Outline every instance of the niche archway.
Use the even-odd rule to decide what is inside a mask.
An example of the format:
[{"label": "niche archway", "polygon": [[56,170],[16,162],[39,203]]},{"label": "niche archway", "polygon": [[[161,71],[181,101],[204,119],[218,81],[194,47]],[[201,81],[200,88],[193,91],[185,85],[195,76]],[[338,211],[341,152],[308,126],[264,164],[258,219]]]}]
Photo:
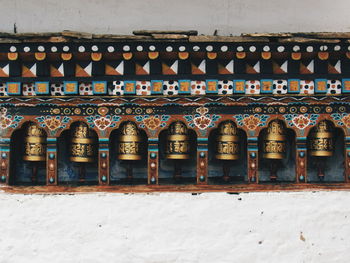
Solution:
[{"label": "niche archway", "polygon": [[110,151],[110,184],[147,184],[147,136],[144,130],[138,128],[135,122],[129,121],[125,121],[120,124],[119,128],[112,131],[110,135],[110,143],[109,147]]},{"label": "niche archway", "polygon": [[29,121],[24,123],[20,129],[14,131],[11,136],[10,151],[11,158],[10,167],[10,184],[17,185],[46,185],[46,145],[47,135],[44,129],[34,122]]},{"label": "niche archway", "polygon": [[[238,129],[236,123],[231,120],[227,120],[219,123],[218,127],[210,132],[208,144],[208,184],[218,184],[241,183],[248,181],[247,176],[247,137],[245,131]],[[218,151],[226,153],[233,153],[237,147],[237,151],[236,158],[231,156],[231,159],[236,159],[234,160],[226,159],[224,155],[220,160],[217,155]],[[223,125],[228,123],[229,125],[225,132]],[[231,137],[227,135],[231,133]],[[219,146],[222,149],[218,149]]]},{"label": "niche archway", "polygon": [[265,128],[260,132],[258,141],[259,145],[259,182],[272,182],[276,181],[281,182],[294,182],[296,178],[295,170],[296,166],[295,160],[296,146],[296,137],[295,132],[291,129],[287,128],[284,122],[278,119],[274,119],[269,122],[267,128]]},{"label": "niche archway", "polygon": [[320,120],[309,132],[307,139],[307,182],[344,182],[344,165],[345,159],[344,152],[345,154],[344,131],[341,129],[336,127],[331,121],[325,120]]},{"label": "niche archway", "polygon": [[63,131],[57,140],[58,158],[58,184],[81,185],[93,185],[98,184],[98,137],[96,132],[88,127],[88,125],[84,122],[79,121],[71,124],[70,129]]},{"label": "niche archway", "polygon": [[159,152],[159,184],[172,184],[176,183],[187,184],[196,184],[196,171],[197,159],[196,155],[197,147],[197,135],[195,131],[189,128],[181,121],[174,121],[169,125],[168,129],[162,131],[159,135],[159,146],[158,144]]}]

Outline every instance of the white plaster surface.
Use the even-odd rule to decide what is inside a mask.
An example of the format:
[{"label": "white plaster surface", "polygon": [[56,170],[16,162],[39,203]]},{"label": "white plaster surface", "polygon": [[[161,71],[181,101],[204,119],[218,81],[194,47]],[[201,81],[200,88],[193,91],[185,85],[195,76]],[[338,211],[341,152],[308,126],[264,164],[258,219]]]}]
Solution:
[{"label": "white plaster surface", "polygon": [[115,194],[107,193],[64,195],[25,195],[0,193],[0,217],[1,221],[0,244],[0,262],[37,262],[63,262],[155,262],[159,263],[174,262],[295,262],[349,262],[350,250],[350,192],[277,192],[275,193],[245,193],[237,195],[231,195],[224,193],[205,193],[198,195],[186,193],[136,194]]},{"label": "white plaster surface", "polygon": [[114,0],[7,0],[0,0],[1,13],[0,18],[0,31],[13,32],[14,24],[16,24],[18,32],[44,32],[61,31],[65,29],[99,33],[107,33],[130,34],[132,30],[141,29],[159,29],[163,30],[186,29],[195,29],[204,34],[212,34],[217,29],[219,35],[239,34],[243,32],[258,32],[341,31],[350,31],[349,19],[350,5],[349,0],[240,0]]}]

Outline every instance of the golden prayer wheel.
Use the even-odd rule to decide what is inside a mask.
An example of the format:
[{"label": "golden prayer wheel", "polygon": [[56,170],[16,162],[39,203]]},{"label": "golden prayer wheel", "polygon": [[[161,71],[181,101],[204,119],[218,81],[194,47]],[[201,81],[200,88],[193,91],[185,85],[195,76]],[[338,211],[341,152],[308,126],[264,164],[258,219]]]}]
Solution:
[{"label": "golden prayer wheel", "polygon": [[120,134],[118,144],[118,154],[117,158],[120,160],[141,160],[142,158],[141,153],[141,149],[142,137],[140,136],[140,132],[135,123],[130,121],[129,121],[125,123],[124,123],[120,129]]},{"label": "golden prayer wheel", "polygon": [[311,156],[324,157],[332,156],[333,155],[334,147],[333,134],[334,136],[333,129],[333,128],[330,123],[324,120],[318,123],[313,129],[310,134],[308,142],[308,151]]},{"label": "golden prayer wheel", "polygon": [[283,159],[286,151],[286,131],[284,127],[282,122],[278,120],[274,120],[269,123],[266,134],[265,135],[263,141],[263,153],[262,157],[266,159],[274,159],[278,160]]},{"label": "golden prayer wheel", "polygon": [[234,122],[230,121],[224,121],[219,125],[218,130],[218,135],[216,139],[216,153],[215,158],[221,160],[235,160],[239,159],[239,138],[236,124]]},{"label": "golden prayer wheel", "polygon": [[70,147],[70,161],[74,162],[87,163],[94,162],[96,159],[96,137],[93,132],[88,128],[87,124],[81,122],[73,128],[72,131],[72,139]]},{"label": "golden prayer wheel", "polygon": [[26,128],[26,132],[24,140],[25,145],[25,149],[24,153],[23,160],[28,161],[37,162],[46,160],[46,134],[44,130],[33,123],[32,123]]},{"label": "golden prayer wheel", "polygon": [[180,121],[176,121],[169,126],[168,131],[166,147],[166,158],[169,159],[178,160],[189,159],[190,148],[189,137],[188,129],[184,123]]}]

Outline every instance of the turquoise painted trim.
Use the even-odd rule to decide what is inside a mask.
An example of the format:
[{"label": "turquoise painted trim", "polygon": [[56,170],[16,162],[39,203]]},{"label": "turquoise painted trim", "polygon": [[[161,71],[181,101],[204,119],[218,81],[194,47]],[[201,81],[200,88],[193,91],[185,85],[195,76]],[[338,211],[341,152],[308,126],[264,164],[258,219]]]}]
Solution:
[{"label": "turquoise painted trim", "polygon": [[109,148],[100,148],[97,150],[102,151],[109,151]]},{"label": "turquoise painted trim", "polygon": [[156,149],[152,149],[148,148],[148,151],[154,152],[158,152],[160,150]]}]

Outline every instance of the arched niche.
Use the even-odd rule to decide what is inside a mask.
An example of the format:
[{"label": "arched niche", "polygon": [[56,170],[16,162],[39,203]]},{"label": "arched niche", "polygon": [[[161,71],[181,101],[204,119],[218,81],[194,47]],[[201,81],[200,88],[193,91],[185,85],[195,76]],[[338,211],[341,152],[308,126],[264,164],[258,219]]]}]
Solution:
[{"label": "arched niche", "polygon": [[[310,144],[313,142],[312,137],[316,137],[314,135],[318,124],[323,121],[318,122],[310,131],[307,138],[307,164],[307,182],[313,183],[322,182],[344,182],[344,168],[345,157],[344,155],[345,151],[344,132],[341,128],[337,128],[331,121],[326,120],[325,122],[331,127],[333,135],[332,139],[333,141],[334,148],[332,156],[312,156],[311,153]],[[317,176],[321,172],[325,176]],[[319,143],[323,143],[321,140]]]},{"label": "arched niche", "polygon": [[[70,128],[62,132],[57,139],[58,175],[58,184],[63,185],[93,185],[98,184],[98,138],[97,133],[84,122],[77,121],[71,124]],[[93,152],[89,162],[82,162],[77,158],[73,159],[72,148],[73,143],[75,145],[75,149],[83,152],[88,150]],[[85,144],[74,143],[73,139],[75,136],[76,129],[80,124],[87,128],[82,131],[82,137],[90,139],[92,143]]]},{"label": "arched niche", "polygon": [[[174,121],[169,125],[167,129],[163,130],[159,135],[159,141],[158,145],[159,153],[159,183],[162,184],[196,184],[197,160],[196,154],[197,150],[197,135],[194,130],[190,129],[181,121]],[[177,122],[180,123],[186,127],[187,131],[189,146],[188,158],[184,159],[169,159],[167,152],[167,146],[169,135],[169,127]]]},{"label": "arched niche", "polygon": [[[129,184],[147,184],[147,144],[148,138],[145,131],[138,128],[135,122],[129,121],[125,121],[120,124],[119,128],[112,131],[110,135],[109,143],[110,155],[110,184],[118,184],[122,185]],[[133,129],[138,129],[134,131],[132,129],[130,133],[134,134],[135,138],[131,140],[126,139],[122,139],[125,134],[125,128],[128,123],[131,123],[130,128]],[[126,153],[138,152],[138,157],[134,158],[132,153],[130,157],[123,157],[123,152]]]},{"label": "arched niche", "polygon": [[[287,128],[284,122],[278,119],[276,119],[269,122],[267,127],[261,130],[258,140],[259,148],[259,168],[258,172],[259,176],[259,182],[271,182],[275,181],[280,182],[294,182],[296,178],[296,163],[295,159],[296,149],[296,135],[294,130]],[[273,122],[277,122],[284,131],[285,141],[285,150],[282,159],[270,159],[264,157],[264,147],[267,147],[264,144],[264,140],[269,132],[269,127],[273,126]],[[274,179],[273,175],[278,176]]]},{"label": "arched niche", "polygon": [[[47,135],[44,129],[34,122],[24,122],[21,128],[14,131],[11,136],[10,149],[10,178],[9,183],[13,185],[46,185],[46,145]],[[40,159],[35,155],[41,155]],[[32,156],[35,158],[28,158],[28,156]],[[29,129],[30,125],[32,127],[30,132]],[[33,139],[28,139],[30,135]]]},{"label": "arched niche", "polygon": [[[237,126],[234,121],[230,120],[226,120],[219,123],[218,128],[212,130],[209,135],[208,142],[208,184],[221,184],[242,183],[248,181],[247,174],[247,136],[245,131],[237,128]],[[236,160],[220,160],[216,158],[217,150],[217,145],[219,137],[223,134],[219,131],[221,125],[228,121],[231,122],[236,128],[238,139],[237,143],[239,151],[238,156],[240,157]]]}]

